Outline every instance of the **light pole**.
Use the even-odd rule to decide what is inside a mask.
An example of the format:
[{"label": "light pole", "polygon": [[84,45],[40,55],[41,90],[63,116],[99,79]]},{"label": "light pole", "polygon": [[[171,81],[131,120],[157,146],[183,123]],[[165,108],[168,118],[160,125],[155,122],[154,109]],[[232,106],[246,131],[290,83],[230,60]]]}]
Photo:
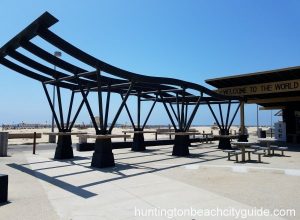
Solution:
[{"label": "light pole", "polygon": [[273,121],[273,111],[271,109],[271,137],[272,139],[272,135]]},{"label": "light pole", "polygon": [[[49,143],[56,143],[56,135],[49,135]],[[54,108],[55,106],[55,85],[53,85],[53,94],[52,101]],[[55,51],[54,54],[55,57],[60,58],[62,54],[60,51]],[[54,114],[52,114],[52,121],[51,132],[54,132]],[[56,70],[56,66],[54,64],[54,70]]]},{"label": "light pole", "polygon": [[259,107],[257,103],[256,116],[257,130],[257,136],[259,137],[260,136],[259,131]]}]

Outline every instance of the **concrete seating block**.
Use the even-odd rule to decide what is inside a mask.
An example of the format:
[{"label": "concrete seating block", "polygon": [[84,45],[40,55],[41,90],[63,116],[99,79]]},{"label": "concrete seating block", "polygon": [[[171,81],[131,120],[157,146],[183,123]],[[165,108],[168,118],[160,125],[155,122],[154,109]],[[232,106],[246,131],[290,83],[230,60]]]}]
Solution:
[{"label": "concrete seating block", "polygon": [[265,152],[261,150],[262,151],[256,151],[252,153],[258,155],[258,162],[262,163],[260,162],[263,162],[261,160],[261,156],[266,154],[265,153]]},{"label": "concrete seating block", "polygon": [[228,160],[230,160],[231,154],[235,152],[235,150],[231,150],[227,149],[229,150],[223,150],[223,152],[228,153]]},{"label": "concrete seating block", "polygon": [[257,145],[253,145],[249,147],[256,150],[257,150],[262,146]]},{"label": "concrete seating block", "polygon": [[284,151],[288,150],[288,147],[278,147],[277,150],[281,151],[282,156],[284,156]]},{"label": "concrete seating block", "polygon": [[278,149],[278,146],[274,145],[271,145],[270,148],[272,151],[273,156],[274,155],[274,151]]},{"label": "concrete seating block", "polygon": [[238,155],[242,154],[242,151],[240,150],[236,150],[231,154],[235,155],[236,159],[236,162],[238,162]]},{"label": "concrete seating block", "polygon": [[4,203],[7,202],[8,196],[8,175],[2,174],[0,174],[0,203]]}]

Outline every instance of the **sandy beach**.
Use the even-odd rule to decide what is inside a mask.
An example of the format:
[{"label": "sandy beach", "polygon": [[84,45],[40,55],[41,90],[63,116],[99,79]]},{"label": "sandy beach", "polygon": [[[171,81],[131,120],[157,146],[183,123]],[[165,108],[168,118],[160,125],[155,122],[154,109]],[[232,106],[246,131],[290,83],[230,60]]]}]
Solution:
[{"label": "sandy beach", "polygon": [[[10,133],[31,133],[35,132],[43,134],[42,135],[42,137],[37,139],[37,143],[48,143],[48,135],[44,134],[45,133],[51,132],[51,128],[39,128],[37,129],[12,129],[4,130],[2,131],[6,131]],[[203,133],[211,133],[211,132],[216,135],[218,134],[219,130],[217,129],[212,129],[212,126],[194,126],[196,127],[191,127],[191,129],[195,129],[200,132]],[[32,139],[9,139],[8,141],[9,145],[30,144],[32,143]],[[81,129],[75,128],[71,131],[74,132],[81,132],[91,134],[95,134],[95,130],[93,128]],[[256,133],[257,127],[254,127],[250,126],[252,127],[247,127],[248,132],[250,136],[256,136]],[[145,140],[154,140],[156,134],[152,133],[145,133],[144,136]],[[131,129],[115,128],[114,128],[112,133],[115,134],[123,134],[122,131],[129,130]],[[238,126],[232,126],[232,128],[230,129],[233,134],[239,130]],[[75,144],[79,142],[79,138],[75,135],[73,137],[72,135],[72,140]],[[163,139],[163,138],[167,138],[170,136],[166,134],[161,134],[157,137]],[[117,139],[113,139],[113,141],[121,141],[124,139],[120,138],[115,138]],[[89,142],[93,143],[95,139],[88,139],[88,143]],[[150,130],[152,131],[156,129],[152,128],[150,129],[145,129],[145,131]],[[266,128],[262,128],[264,129],[268,129],[268,127]],[[57,129],[55,129],[55,132],[57,132]]]}]

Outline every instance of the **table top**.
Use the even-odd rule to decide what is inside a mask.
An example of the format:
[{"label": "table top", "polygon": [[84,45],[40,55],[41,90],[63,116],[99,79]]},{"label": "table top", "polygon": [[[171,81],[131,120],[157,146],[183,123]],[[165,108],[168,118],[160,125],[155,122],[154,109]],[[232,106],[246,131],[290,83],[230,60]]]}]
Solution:
[{"label": "table top", "polygon": [[257,144],[256,142],[233,142],[230,144],[234,145],[239,146],[249,146]]},{"label": "table top", "polygon": [[260,139],[256,139],[260,142],[273,142],[277,141],[277,139],[271,138],[258,138]]}]

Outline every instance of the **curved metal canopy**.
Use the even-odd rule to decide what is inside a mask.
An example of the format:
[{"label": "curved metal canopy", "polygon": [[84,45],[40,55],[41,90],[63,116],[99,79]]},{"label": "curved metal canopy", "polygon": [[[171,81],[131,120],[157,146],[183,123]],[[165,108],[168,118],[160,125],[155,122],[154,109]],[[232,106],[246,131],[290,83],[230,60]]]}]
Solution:
[{"label": "curved metal canopy", "polygon": [[[84,90],[98,91],[100,87],[103,92],[108,88],[113,92],[124,94],[128,91],[130,85],[132,85],[129,95],[139,95],[146,100],[154,100],[161,101],[165,99],[170,103],[174,103],[180,99],[189,104],[196,104],[201,95],[201,102],[205,102],[210,101],[215,102],[219,102],[231,100],[237,100],[240,98],[220,95],[198,84],[172,78],[147,76],[127,71],[108,64],[84,52],[61,38],[48,29],[59,20],[47,12],[45,12],[16,36],[4,45],[0,50],[0,63],[5,66],[21,74],[46,84],[51,84],[77,92]],[[50,53],[30,41],[37,35],[60,50],[91,67],[95,71],[90,71],[56,57]],[[54,65],[65,71],[64,72],[55,70],[17,51],[18,48],[23,48],[28,52],[38,57],[50,65]],[[13,58],[7,60],[7,56]],[[195,92],[187,92],[191,90]]]}]

